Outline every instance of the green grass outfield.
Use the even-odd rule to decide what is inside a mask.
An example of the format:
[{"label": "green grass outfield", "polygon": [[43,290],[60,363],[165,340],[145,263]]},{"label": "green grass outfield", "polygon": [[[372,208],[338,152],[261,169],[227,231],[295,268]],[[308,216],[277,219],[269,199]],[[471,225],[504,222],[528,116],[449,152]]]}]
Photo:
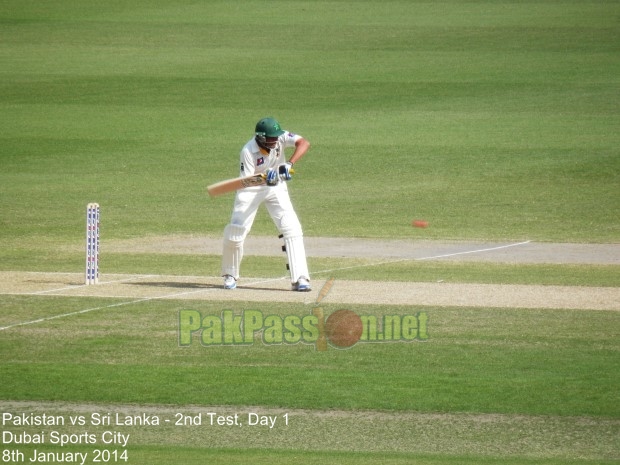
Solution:
[{"label": "green grass outfield", "polygon": [[[0,1],[0,270],[81,272],[85,204],[100,202],[105,240],[170,235],[220,235],[230,216],[232,197],[207,198],[206,185],[238,174],[238,152],[260,117],[272,115],[313,143],[291,183],[292,197],[307,235],[412,239],[617,243],[620,236],[620,45],[618,1],[253,1]],[[177,346],[178,311],[189,308],[214,316],[225,310],[304,315],[311,310],[302,304],[159,300],[119,306],[121,299],[2,294],[0,298],[0,327],[43,318],[37,323],[0,331],[0,413],[57,414],[64,418],[95,413],[147,413],[174,420],[177,412],[190,417],[212,411],[245,415],[254,411],[280,416],[276,427],[122,426],[112,428],[129,435],[127,464],[211,463],[244,464],[609,464],[620,462],[619,319],[617,312],[601,311],[352,305],[358,314],[430,314],[428,342],[357,345],[351,349],[319,353],[307,344],[234,347]],[[581,285],[619,287],[618,266],[402,263],[395,276],[387,266],[370,267],[365,260],[311,259],[313,268],[351,268],[337,273],[336,279],[433,281],[448,276],[453,282]],[[219,257],[142,254],[102,256],[107,273],[217,274]],[[50,432],[100,434],[108,428],[88,424],[38,427],[2,424],[2,433],[47,433],[46,444],[2,444],[3,463],[19,463],[5,453],[20,449],[28,459],[35,450],[90,453],[104,444],[50,445]],[[281,260],[247,257],[248,276],[281,276]],[[274,227],[264,211],[257,219],[252,234],[274,235]],[[410,228],[413,217],[430,221],[427,230]],[[53,320],[47,318],[94,308],[102,309]]]},{"label": "green grass outfield", "polygon": [[[206,184],[237,175],[238,149],[250,138],[257,118],[272,113],[288,128],[307,137],[314,145],[293,183],[293,196],[307,234],[333,236],[412,237],[411,218],[425,218],[433,226],[425,233],[431,238],[521,239],[610,243],[618,239],[619,132],[618,97],[620,65],[618,54],[617,2],[375,2],[261,2],[195,2],[145,1],[108,3],[66,0],[37,3],[3,1],[0,19],[0,93],[2,153],[0,239],[79,241],[84,205],[95,200],[104,208],[108,238],[179,232],[220,233],[230,214],[230,197],[210,201],[205,194]],[[261,216],[254,230],[258,233],[273,233],[271,221]]]},{"label": "green grass outfield", "polygon": [[[171,447],[163,456],[174,453],[190,464],[214,456],[221,463],[238,454],[248,463],[269,456],[274,463],[350,463],[388,459],[393,463],[408,463],[422,455],[421,463],[574,463],[614,463],[618,444],[618,362],[617,313],[600,311],[401,307],[364,305],[351,307],[360,314],[404,315],[427,311],[429,340],[406,343],[360,343],[351,349],[317,352],[309,343],[265,345],[258,340],[250,346],[202,346],[197,338],[189,347],[178,347],[178,312],[189,307],[205,315],[218,315],[222,308],[261,310],[266,315],[306,315],[311,311],[307,305],[203,301],[154,301],[125,305],[117,299],[93,299],[32,296],[5,297],[1,325],[79,311],[88,305],[99,310],[4,331],[0,340],[2,354],[0,395],[2,408],[15,413],[22,411],[65,416],[85,415],[87,427],[71,426],[37,428],[5,427],[6,432],[50,432],[99,434],[110,429],[130,434],[129,463],[166,463],[159,455],[163,445]],[[244,416],[251,412],[279,416],[280,422],[272,429],[259,426],[211,426],[206,419],[207,412]],[[122,417],[145,413],[161,417],[160,426],[94,426],[89,423],[92,412]],[[200,426],[174,426],[163,422],[167,418],[174,424],[179,413],[192,418],[201,413],[203,418]],[[326,314],[340,307],[324,304]],[[72,451],[88,449],[81,445],[63,449]],[[288,426],[283,423],[283,414],[289,414]]]}]

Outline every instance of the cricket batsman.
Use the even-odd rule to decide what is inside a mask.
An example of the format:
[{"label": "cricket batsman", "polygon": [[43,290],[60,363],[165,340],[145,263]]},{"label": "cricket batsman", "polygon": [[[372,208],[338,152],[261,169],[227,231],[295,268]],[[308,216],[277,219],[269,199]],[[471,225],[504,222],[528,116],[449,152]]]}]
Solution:
[{"label": "cricket batsman", "polygon": [[[240,176],[247,176],[264,173],[266,177],[266,185],[250,187],[237,191],[230,222],[224,229],[222,264],[222,273],[224,280],[224,289],[235,289],[240,275],[240,265],[243,257],[244,241],[251,228],[260,205],[264,204],[276,227],[284,239],[293,291],[307,292],[311,289],[305,251],[302,228],[290,199],[286,182],[291,179],[293,165],[301,159],[310,148],[310,143],[299,135],[281,129],[280,125],[272,116],[261,119],[256,125],[254,137],[244,145],[240,153]],[[285,155],[285,149],[295,149],[287,162]]]}]

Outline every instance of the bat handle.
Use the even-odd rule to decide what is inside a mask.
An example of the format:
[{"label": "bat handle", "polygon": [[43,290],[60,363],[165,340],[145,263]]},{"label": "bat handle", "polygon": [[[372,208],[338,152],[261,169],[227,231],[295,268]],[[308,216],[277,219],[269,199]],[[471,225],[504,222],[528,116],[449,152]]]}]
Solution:
[{"label": "bat handle", "polygon": [[[261,173],[260,176],[264,179],[266,179],[267,176],[266,173]],[[293,169],[291,169],[289,170],[290,174],[295,174],[295,170]]]},{"label": "bat handle", "polygon": [[[290,174],[295,174],[295,170],[291,168],[290,171],[289,169]],[[266,174],[265,173],[261,173],[261,176],[265,178],[266,176]]]}]

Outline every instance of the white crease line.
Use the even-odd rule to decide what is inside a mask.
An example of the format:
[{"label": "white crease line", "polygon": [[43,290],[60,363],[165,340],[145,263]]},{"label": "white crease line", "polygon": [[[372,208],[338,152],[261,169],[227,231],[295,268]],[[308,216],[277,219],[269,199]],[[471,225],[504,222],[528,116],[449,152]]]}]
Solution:
[{"label": "white crease line", "polygon": [[312,273],[313,274],[329,273],[333,272],[358,268],[375,266],[391,264],[408,261],[420,261],[437,259],[451,257],[461,255],[493,251],[527,244],[532,241],[527,241],[500,246],[489,248],[472,250],[439,255],[417,258],[406,258],[374,263],[339,268],[328,270],[317,271]]},{"label": "white crease line", "polygon": [[439,258],[443,258],[460,255],[492,251],[523,245],[525,245],[531,242],[530,240],[522,242],[488,248],[475,250],[459,252],[441,255],[413,259],[417,261],[435,259]]},{"label": "white crease line", "polygon": [[[14,324],[3,327],[0,327],[0,331],[22,326],[39,323],[61,318],[82,314],[94,311],[112,308],[156,300],[160,300],[198,293],[213,290],[213,288],[202,289],[189,291],[139,299],[135,300],[86,309],[54,316]],[[418,261],[435,259],[467,254],[485,252],[523,245],[530,243],[530,241],[522,242],[489,248],[473,250],[419,258],[409,258],[389,261],[364,265],[360,265],[329,270],[318,271],[312,274],[317,274],[350,269],[394,263],[405,261]],[[274,278],[252,282],[252,284],[262,284],[286,279],[286,277]],[[117,281],[118,282],[130,281],[136,279],[142,279],[148,277],[155,277],[159,275],[141,275],[140,277]],[[30,293],[25,295],[35,295],[38,293]],[[77,287],[64,288],[67,289],[76,289]],[[43,291],[48,293],[53,291]]]},{"label": "white crease line", "polygon": [[[88,286],[85,284],[77,284],[61,288],[51,289],[40,291],[25,293],[20,293],[16,295],[40,295],[71,290],[80,289]],[[138,276],[133,276],[129,278],[119,280],[109,281],[103,281],[97,284],[103,286],[101,285],[120,283],[133,281],[142,279],[150,277],[155,277],[158,275],[140,275]]]},{"label": "white crease line", "polygon": [[[213,288],[205,288],[203,289],[188,291],[152,297],[147,297],[134,300],[81,310],[67,313],[14,324],[2,327],[0,327],[0,331],[6,330],[16,327],[29,325],[66,317],[77,315],[99,310],[107,309],[156,300],[161,300],[213,290]],[[263,284],[284,279],[287,277],[283,277],[279,278],[273,278],[260,281],[255,281],[251,284]],[[23,295],[36,295],[32,293],[27,294],[20,294]],[[139,278],[149,277],[148,275],[144,275]],[[79,296],[82,297],[98,297],[96,296]],[[158,275],[149,275],[152,277],[156,277]],[[124,281],[116,281],[120,283]],[[75,289],[73,288],[65,288],[68,289]]]}]

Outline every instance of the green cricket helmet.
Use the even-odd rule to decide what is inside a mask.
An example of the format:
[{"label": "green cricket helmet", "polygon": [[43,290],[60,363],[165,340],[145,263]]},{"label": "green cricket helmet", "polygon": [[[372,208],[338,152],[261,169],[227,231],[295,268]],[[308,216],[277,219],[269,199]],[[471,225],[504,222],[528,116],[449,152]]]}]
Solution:
[{"label": "green cricket helmet", "polygon": [[255,138],[259,146],[267,150],[271,150],[276,146],[279,136],[285,133],[281,128],[277,120],[271,117],[266,117],[257,122],[255,129]]}]

